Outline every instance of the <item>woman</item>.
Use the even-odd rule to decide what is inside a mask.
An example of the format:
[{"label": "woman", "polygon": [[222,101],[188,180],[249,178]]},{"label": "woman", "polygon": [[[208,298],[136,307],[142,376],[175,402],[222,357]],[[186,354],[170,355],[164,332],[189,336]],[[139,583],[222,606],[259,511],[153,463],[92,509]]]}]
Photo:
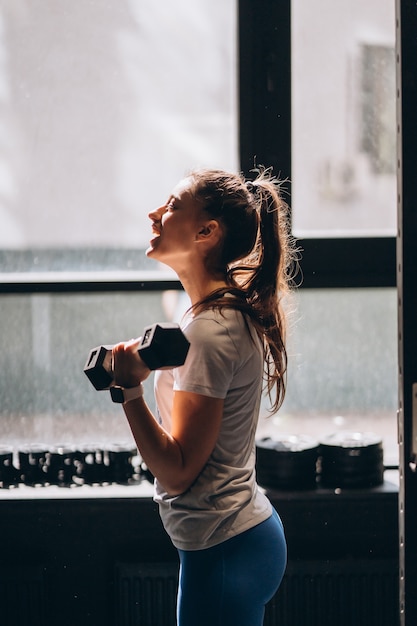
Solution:
[{"label": "woman", "polygon": [[163,523],[179,553],[180,567],[177,613],[178,626],[261,626],[266,604],[278,589],[286,564],[286,545],[281,521],[267,498],[257,487],[255,475],[255,438],[263,380],[277,410],[284,398],[286,365],[285,326],[280,301],[288,286],[288,272],[292,254],[287,228],[285,205],[280,196],[278,182],[271,178],[268,171],[260,171],[253,182],[246,182],[242,176],[215,170],[194,171],[177,185],[165,205],[150,213],[153,235],[146,255],[170,266],[177,274],[192,303],[181,325],[191,345],[185,364],[177,369],[159,371],[154,375],[158,416],[154,417],[144,400],[141,383],[150,373],[138,354],[138,340],[117,344],[113,350],[115,384],[125,388],[124,409],[141,456],[155,477],[155,496]]}]

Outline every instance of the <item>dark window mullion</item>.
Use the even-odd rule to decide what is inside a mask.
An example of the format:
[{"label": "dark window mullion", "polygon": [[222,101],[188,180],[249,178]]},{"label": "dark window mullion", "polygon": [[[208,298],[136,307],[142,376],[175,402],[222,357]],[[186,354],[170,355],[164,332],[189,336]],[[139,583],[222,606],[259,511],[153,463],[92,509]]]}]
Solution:
[{"label": "dark window mullion", "polygon": [[301,286],[308,288],[353,288],[396,287],[396,243],[395,238],[359,238],[321,239],[304,239],[297,242],[301,250],[302,260],[301,266],[302,270]]}]

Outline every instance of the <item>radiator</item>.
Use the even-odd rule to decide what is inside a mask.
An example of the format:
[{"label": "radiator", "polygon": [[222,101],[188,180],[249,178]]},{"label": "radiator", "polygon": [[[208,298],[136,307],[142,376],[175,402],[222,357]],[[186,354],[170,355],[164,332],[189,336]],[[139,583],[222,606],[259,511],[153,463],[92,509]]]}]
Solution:
[{"label": "radiator", "polygon": [[[344,560],[340,561],[295,561],[289,563],[283,582],[278,592],[266,608],[264,626],[397,626],[399,622],[398,601],[398,573],[395,560]],[[115,626],[175,626],[175,613],[177,574],[177,565],[170,563],[154,564],[119,564],[116,569],[116,609]]]},{"label": "radiator", "polygon": [[116,601],[115,608],[116,612],[115,625],[120,626],[176,626],[175,611],[178,574],[178,565],[171,563],[163,563],[161,564],[119,564],[116,568]]},{"label": "radiator", "polygon": [[5,626],[41,626],[47,623],[46,616],[46,592],[43,567],[38,566],[24,566],[20,567],[0,567],[0,625]]},{"label": "radiator", "polygon": [[280,589],[267,607],[264,626],[397,626],[399,622],[398,595],[398,569],[395,561],[389,560],[337,560],[328,562],[304,561],[290,562]]}]

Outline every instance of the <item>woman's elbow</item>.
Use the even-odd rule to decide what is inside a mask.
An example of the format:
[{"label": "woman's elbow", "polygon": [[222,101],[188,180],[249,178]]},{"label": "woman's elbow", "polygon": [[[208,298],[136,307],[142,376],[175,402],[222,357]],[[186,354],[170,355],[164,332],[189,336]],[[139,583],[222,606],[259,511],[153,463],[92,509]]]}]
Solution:
[{"label": "woman's elbow", "polygon": [[170,497],[174,497],[179,496],[189,490],[196,480],[198,476],[179,475],[167,477],[166,476],[165,480],[158,480],[166,492]]}]

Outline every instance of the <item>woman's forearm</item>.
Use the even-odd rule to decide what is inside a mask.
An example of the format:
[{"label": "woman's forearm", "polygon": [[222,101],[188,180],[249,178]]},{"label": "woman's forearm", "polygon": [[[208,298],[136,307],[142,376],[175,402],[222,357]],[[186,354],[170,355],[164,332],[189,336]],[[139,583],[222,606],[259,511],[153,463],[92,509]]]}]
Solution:
[{"label": "woman's forearm", "polygon": [[179,444],[157,421],[147,405],[143,397],[125,403],[123,407],[133,436],[141,456],[148,468],[169,494],[176,495],[183,492],[189,486],[183,482],[183,455]]},{"label": "woman's forearm", "polygon": [[194,483],[206,464],[216,444],[222,421],[224,400],[220,398],[208,397],[191,392],[177,391],[174,394],[171,413],[171,423],[169,432],[158,423],[141,396],[124,404],[124,408],[131,430],[143,459],[156,478],[170,495],[177,495],[184,492]]}]

